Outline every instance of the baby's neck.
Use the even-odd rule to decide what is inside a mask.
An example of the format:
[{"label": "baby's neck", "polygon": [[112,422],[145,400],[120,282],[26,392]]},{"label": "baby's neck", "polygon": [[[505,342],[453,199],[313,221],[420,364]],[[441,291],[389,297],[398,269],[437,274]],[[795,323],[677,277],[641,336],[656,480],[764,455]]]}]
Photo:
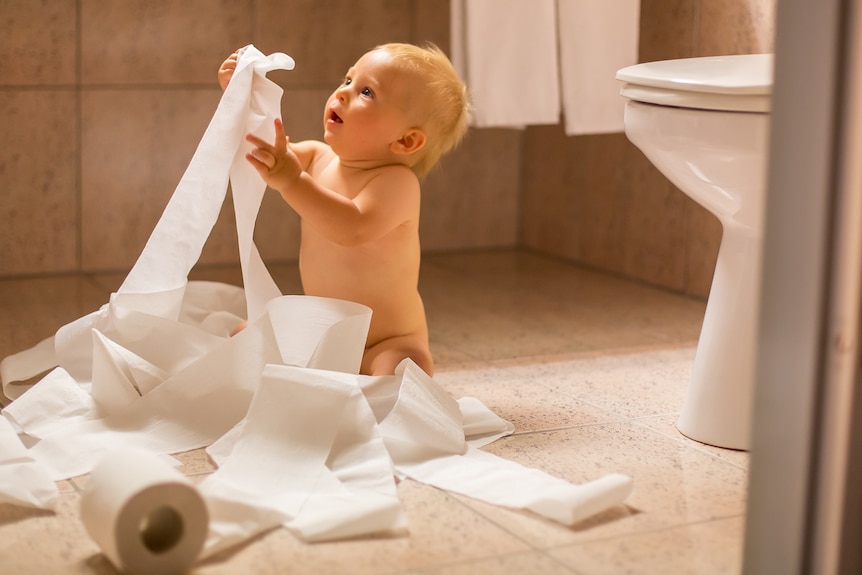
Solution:
[{"label": "baby's neck", "polygon": [[401,165],[406,165],[405,163],[394,158],[364,159],[350,159],[350,160],[338,157],[339,164],[343,167],[358,170],[366,171],[388,166]]}]

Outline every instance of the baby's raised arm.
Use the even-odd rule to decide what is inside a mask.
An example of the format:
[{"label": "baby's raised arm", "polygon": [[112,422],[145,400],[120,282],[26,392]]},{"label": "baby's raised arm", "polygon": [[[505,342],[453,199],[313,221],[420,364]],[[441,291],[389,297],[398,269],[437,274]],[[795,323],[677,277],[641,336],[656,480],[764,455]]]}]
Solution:
[{"label": "baby's raised arm", "polygon": [[280,120],[275,119],[275,141],[270,144],[251,134],[245,138],[256,147],[246,157],[269,186],[279,192],[285,200],[299,215],[332,241],[345,246],[362,244],[381,237],[402,223],[418,214],[419,192],[418,180],[409,168],[400,166],[381,171],[367,181],[355,196],[349,198],[318,183],[300,165],[300,159],[294,148],[306,153],[302,145],[293,146],[288,143]]}]

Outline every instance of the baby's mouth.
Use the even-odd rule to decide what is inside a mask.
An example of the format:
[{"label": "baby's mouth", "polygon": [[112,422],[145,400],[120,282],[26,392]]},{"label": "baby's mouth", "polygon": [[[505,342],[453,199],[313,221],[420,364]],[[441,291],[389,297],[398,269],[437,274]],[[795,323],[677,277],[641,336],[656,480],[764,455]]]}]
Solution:
[{"label": "baby's mouth", "polygon": [[338,123],[343,123],[342,119],[338,115],[336,112],[331,110],[329,119],[331,122]]}]

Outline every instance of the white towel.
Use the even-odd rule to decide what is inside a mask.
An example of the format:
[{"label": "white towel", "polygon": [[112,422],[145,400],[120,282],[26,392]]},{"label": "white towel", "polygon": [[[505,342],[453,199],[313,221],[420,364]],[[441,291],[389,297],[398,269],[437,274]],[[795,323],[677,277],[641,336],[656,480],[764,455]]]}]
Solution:
[{"label": "white towel", "polygon": [[555,0],[451,0],[451,30],[453,63],[467,84],[473,103],[472,125],[479,127],[522,127],[529,124],[558,124],[560,116],[560,98],[555,17]]},{"label": "white towel", "polygon": [[625,100],[619,95],[620,85],[615,76],[618,69],[637,63],[639,30],[640,0],[558,0],[560,60],[566,135],[619,132],[624,130],[623,124]]}]

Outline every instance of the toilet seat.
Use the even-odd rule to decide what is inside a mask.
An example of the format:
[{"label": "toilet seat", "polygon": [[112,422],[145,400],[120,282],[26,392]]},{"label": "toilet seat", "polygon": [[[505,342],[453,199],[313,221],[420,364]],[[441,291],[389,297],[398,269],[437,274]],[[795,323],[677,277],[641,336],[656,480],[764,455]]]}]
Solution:
[{"label": "toilet seat", "polygon": [[621,90],[621,95],[632,100],[666,106],[723,111],[769,113],[771,97],[773,54],[749,54],[727,56],[692,58],[643,63],[621,69],[617,72],[616,79],[626,82]]}]

